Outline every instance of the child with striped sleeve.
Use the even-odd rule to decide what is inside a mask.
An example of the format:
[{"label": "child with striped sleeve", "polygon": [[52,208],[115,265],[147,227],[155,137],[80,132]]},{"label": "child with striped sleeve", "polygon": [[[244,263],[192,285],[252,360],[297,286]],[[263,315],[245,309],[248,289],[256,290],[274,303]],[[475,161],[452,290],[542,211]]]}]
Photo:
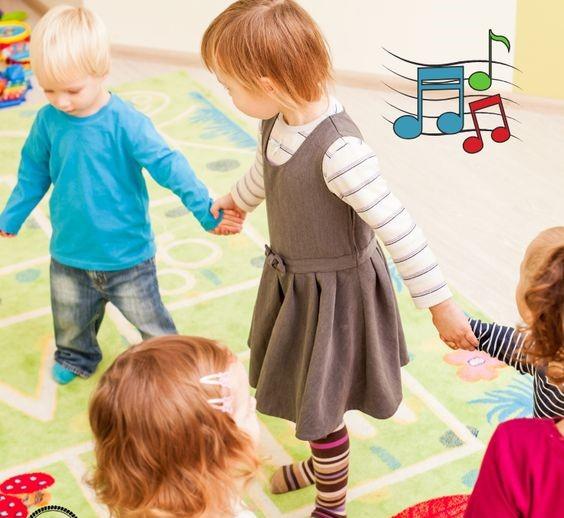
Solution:
[{"label": "child with striped sleeve", "polygon": [[332,68],[326,43],[313,19],[294,0],[241,0],[228,7],[209,25],[202,42],[203,61],[228,90],[236,107],[246,114],[261,120],[255,165],[229,192],[212,206],[212,214],[222,209],[251,211],[266,199],[270,240],[250,332],[250,380],[256,391],[258,411],[295,422],[297,438],[310,441],[311,459],[278,469],[271,482],[272,492],[280,493],[315,484],[317,492],[313,517],[334,518],[344,517],[349,465],[349,437],[342,418],[347,410],[357,409],[381,420],[394,415],[402,398],[400,367],[409,362],[401,322],[384,255],[374,233],[384,242],[418,307],[430,309],[440,336],[454,347],[473,349],[476,341],[466,318],[455,303],[434,256],[420,228],[390,190],[380,172],[375,155],[338,100],[327,93]]},{"label": "child with striped sleeve", "polygon": [[485,323],[472,319],[470,323],[479,342],[479,349],[516,368],[520,373],[532,375],[534,380],[534,416],[550,418],[564,417],[564,226],[547,229],[540,233],[531,243],[527,249],[521,265],[520,279],[516,291],[516,302],[525,326],[520,329]]}]

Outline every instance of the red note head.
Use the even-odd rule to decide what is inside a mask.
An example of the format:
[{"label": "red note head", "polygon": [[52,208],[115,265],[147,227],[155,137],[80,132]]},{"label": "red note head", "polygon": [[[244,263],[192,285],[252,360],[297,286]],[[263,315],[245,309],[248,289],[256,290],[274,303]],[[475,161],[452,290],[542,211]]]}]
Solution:
[{"label": "red note head", "polygon": [[483,146],[483,142],[481,138],[476,136],[470,136],[464,140],[463,145],[463,149],[468,153],[473,154],[478,152],[482,150]]},{"label": "red note head", "polygon": [[507,141],[510,137],[510,132],[507,126],[501,126],[496,128],[492,131],[492,132],[491,136],[493,141],[500,143]]}]

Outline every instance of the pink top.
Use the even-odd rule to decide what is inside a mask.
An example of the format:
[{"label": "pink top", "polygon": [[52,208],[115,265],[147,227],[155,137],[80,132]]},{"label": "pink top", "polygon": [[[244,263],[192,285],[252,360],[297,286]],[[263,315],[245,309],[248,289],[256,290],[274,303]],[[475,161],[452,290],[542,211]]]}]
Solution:
[{"label": "pink top", "polygon": [[491,439],[481,467],[479,476],[466,511],[465,518],[475,518],[492,517],[561,518],[564,514],[564,438],[560,433],[554,420],[534,418],[512,420],[499,425]]}]

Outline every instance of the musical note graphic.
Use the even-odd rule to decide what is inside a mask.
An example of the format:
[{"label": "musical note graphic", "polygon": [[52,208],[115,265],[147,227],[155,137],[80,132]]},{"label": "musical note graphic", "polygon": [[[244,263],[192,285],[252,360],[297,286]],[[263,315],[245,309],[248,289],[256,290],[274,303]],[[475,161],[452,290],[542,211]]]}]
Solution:
[{"label": "musical note graphic", "polygon": [[501,97],[499,93],[485,98],[470,102],[469,106],[474,125],[477,135],[466,138],[463,143],[463,149],[468,153],[473,154],[483,150],[483,141],[476,113],[478,111],[495,105],[499,106],[500,111],[503,122],[503,125],[495,128],[491,133],[491,137],[494,142],[501,143],[507,141],[511,136],[506,116]]},{"label": "musical note graphic", "polygon": [[412,139],[421,135],[423,123],[423,92],[427,90],[456,90],[458,94],[458,113],[450,112],[445,112],[438,117],[437,126],[442,133],[449,134],[457,133],[462,130],[464,123],[464,68],[460,66],[446,66],[442,67],[418,67],[417,72],[417,115],[403,115],[394,121],[393,128],[396,135],[404,139]]},{"label": "musical note graphic", "polygon": [[471,88],[477,91],[484,91],[490,88],[492,83],[492,41],[498,41],[504,44],[509,52],[510,50],[510,42],[505,36],[493,34],[493,30],[489,29],[488,44],[488,73],[480,71],[471,74],[468,81]]}]

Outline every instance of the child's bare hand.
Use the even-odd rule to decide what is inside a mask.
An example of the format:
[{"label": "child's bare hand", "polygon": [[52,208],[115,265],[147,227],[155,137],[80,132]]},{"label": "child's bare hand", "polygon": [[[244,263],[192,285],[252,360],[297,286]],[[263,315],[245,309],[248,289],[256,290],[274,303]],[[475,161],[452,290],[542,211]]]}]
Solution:
[{"label": "child's bare hand", "polygon": [[220,210],[236,212],[241,219],[244,220],[246,216],[246,212],[238,207],[233,199],[232,195],[229,193],[217,199],[213,204],[210,210],[214,217],[218,219]]},{"label": "child's bare hand", "polygon": [[246,217],[246,212],[239,208],[235,203],[230,193],[228,193],[215,201],[210,210],[214,217],[218,218],[221,210],[223,210],[223,218],[220,224],[211,232],[217,235],[230,235],[239,233],[242,229],[242,226]]},{"label": "child's bare hand", "polygon": [[2,230],[0,230],[0,237],[11,238],[13,238],[17,236],[14,234],[8,233]]},{"label": "child's bare hand", "polygon": [[430,308],[432,315],[432,319],[442,341],[452,349],[459,349],[474,350],[479,343],[470,326],[467,318],[452,298]]},{"label": "child's bare hand", "polygon": [[212,232],[217,235],[229,235],[236,234],[241,232],[244,220],[244,214],[242,217],[239,211],[224,209],[223,212],[223,218],[221,222]]}]

